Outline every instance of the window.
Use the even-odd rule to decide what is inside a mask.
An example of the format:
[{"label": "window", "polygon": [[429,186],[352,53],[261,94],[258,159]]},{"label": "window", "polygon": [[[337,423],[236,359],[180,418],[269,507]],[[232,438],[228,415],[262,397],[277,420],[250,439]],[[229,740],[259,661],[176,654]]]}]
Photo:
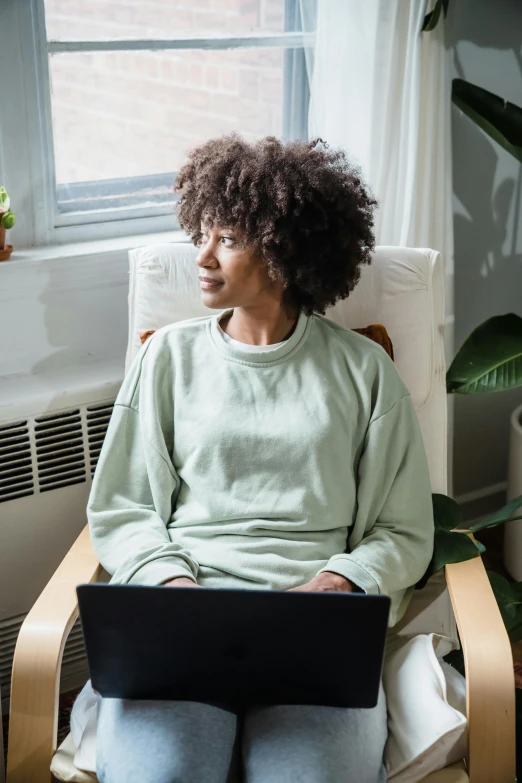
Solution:
[{"label": "window", "polygon": [[250,140],[269,134],[291,138],[306,138],[308,105],[305,48],[313,45],[313,33],[302,31],[298,0],[81,0],[4,0],[18,16],[22,45],[21,59],[29,85],[26,98],[31,169],[27,178],[32,184],[37,242],[57,241],[174,229],[172,185],[185,152],[199,142],[234,129]]}]

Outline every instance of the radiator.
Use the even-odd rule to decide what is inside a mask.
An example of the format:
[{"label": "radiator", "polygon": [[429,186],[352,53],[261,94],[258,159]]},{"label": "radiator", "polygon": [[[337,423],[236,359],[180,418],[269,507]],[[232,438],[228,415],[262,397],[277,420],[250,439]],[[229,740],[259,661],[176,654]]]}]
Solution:
[{"label": "radiator", "polygon": [[[110,395],[94,400],[92,390],[64,409],[48,406],[44,413],[24,415],[20,405],[16,406],[16,419],[0,421],[0,553],[2,564],[0,571],[0,676],[2,703],[8,698],[14,649],[21,624],[44,587],[86,523],[86,506],[94,473],[117,393],[118,384],[108,384],[100,393]],[[77,622],[65,647],[61,689],[66,690],[76,687],[87,679],[87,671],[81,629]]]},{"label": "radiator", "polygon": [[[84,685],[89,676],[81,626],[78,620],[73,627],[67,641],[64,652],[61,672],[60,687],[60,692],[65,693],[79,688]],[[0,686],[2,697],[2,711],[5,715],[8,710],[13,658],[18,634],[26,615],[22,615],[0,622]]]}]

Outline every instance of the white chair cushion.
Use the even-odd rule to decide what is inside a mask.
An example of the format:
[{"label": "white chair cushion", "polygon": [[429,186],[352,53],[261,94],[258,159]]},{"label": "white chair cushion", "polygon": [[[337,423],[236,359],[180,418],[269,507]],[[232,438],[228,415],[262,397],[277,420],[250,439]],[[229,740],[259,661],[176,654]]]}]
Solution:
[{"label": "white chair cushion", "polygon": [[455,621],[447,588],[444,571],[440,571],[431,578],[422,590],[415,590],[411,600],[403,617],[393,628],[390,633],[410,637],[417,634],[426,634],[435,632],[444,637],[451,639],[454,649],[458,649],[459,645]]},{"label": "white chair cushion", "polygon": [[392,783],[415,783],[429,774],[465,758],[467,747],[466,685],[462,675],[439,658],[452,648],[451,641],[434,634],[416,636],[409,640],[396,638],[389,641],[383,677],[388,709],[388,738],[385,750],[385,758],[388,780]]},{"label": "white chair cushion", "polygon": [[97,779],[96,775],[77,769],[74,763],[76,748],[71,733],[65,739],[54,754],[51,765],[51,772],[55,779],[67,783],[97,783]]}]

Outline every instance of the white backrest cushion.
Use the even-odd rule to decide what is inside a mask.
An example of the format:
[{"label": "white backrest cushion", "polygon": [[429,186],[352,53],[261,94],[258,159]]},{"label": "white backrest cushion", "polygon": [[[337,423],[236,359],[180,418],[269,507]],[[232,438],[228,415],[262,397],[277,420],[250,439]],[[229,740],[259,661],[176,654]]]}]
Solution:
[{"label": "white backrest cushion", "polygon": [[[393,344],[395,364],[412,397],[419,420],[428,461],[433,492],[447,493],[447,403],[445,385],[444,326],[444,279],[440,254],[432,250],[380,246],[374,251],[371,264],[362,267],[360,281],[348,298],[327,309],[324,316],[348,328],[358,328],[381,322],[385,326]],[[190,243],[173,243],[130,250],[129,335],[125,367],[127,371],[141,345],[140,334],[148,329],[158,329],[170,323],[217,312],[206,307],[202,303],[195,260],[198,250]],[[456,639],[455,624],[447,591],[440,597],[440,584],[433,586],[433,597],[439,596],[432,613],[426,605],[429,588],[416,592],[400,633],[409,635],[415,633],[438,633]]]}]

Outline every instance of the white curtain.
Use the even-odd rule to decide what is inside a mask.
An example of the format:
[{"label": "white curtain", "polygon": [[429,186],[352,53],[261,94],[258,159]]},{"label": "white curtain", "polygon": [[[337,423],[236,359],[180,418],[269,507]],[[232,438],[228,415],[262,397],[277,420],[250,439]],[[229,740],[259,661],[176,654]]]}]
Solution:
[{"label": "white curtain", "polygon": [[[442,17],[434,31],[421,33],[424,16],[434,3],[426,0],[300,0],[304,30],[316,28],[315,53],[307,55],[310,89],[309,138],[320,136],[333,147],[344,147],[349,158],[361,166],[363,176],[380,202],[376,217],[376,244],[434,248],[441,252],[444,264],[446,312],[445,345],[447,366],[454,355],[453,332],[453,228],[450,113],[451,93],[450,68],[444,44],[444,21]],[[452,400],[449,396],[449,483],[451,488]]]}]

